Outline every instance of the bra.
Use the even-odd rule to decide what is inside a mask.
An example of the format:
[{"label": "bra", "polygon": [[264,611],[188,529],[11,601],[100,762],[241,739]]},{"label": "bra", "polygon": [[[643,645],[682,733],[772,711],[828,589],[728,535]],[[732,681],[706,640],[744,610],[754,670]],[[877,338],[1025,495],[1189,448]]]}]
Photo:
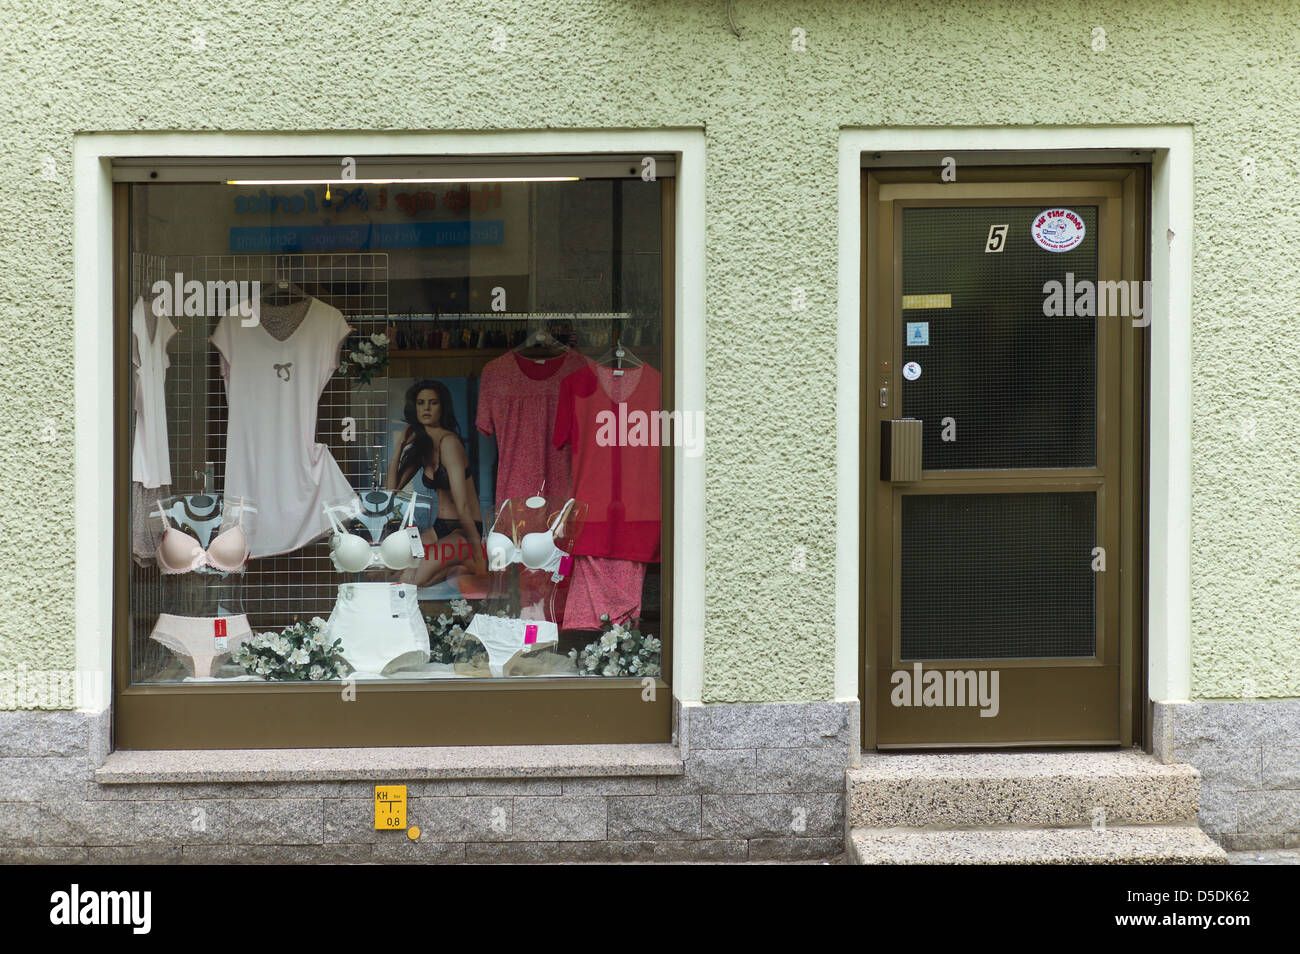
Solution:
[{"label": "bra", "polygon": [[518,562],[530,569],[549,572],[555,577],[562,576],[561,563],[571,555],[559,548],[555,540],[555,532],[575,502],[571,497],[563,508],[556,516],[547,530],[526,534],[517,547],[511,537],[496,531],[495,522],[485,541],[489,570],[503,570],[513,563]]},{"label": "bra", "polygon": [[[450,482],[448,473],[445,466],[441,462],[436,469],[433,476],[431,485],[432,489],[450,491]],[[473,475],[471,468],[468,465],[465,470],[465,479],[472,479]],[[423,475],[422,469],[419,473]]]},{"label": "bra", "polygon": [[[441,459],[441,444],[439,444],[439,463],[435,471],[430,484],[425,483],[436,490],[450,491],[450,484],[449,475],[445,465]],[[467,464],[464,475],[467,480],[472,479],[473,475],[471,467]],[[418,472],[423,479],[423,467]]]},{"label": "bra", "polygon": [[413,555],[406,528],[413,526],[413,520],[419,496],[413,494],[406,513],[406,518],[399,530],[391,533],[376,545],[372,545],[362,537],[346,531],[334,514],[335,509],[327,505],[324,510],[335,531],[330,541],[331,559],[336,569],[344,573],[358,573],[375,566],[382,566],[392,570],[407,570],[417,565],[422,558]]},{"label": "bra", "polygon": [[162,574],[168,575],[192,572],[206,566],[223,573],[241,572],[250,554],[247,538],[242,528],[243,510],[243,497],[237,507],[239,523],[216,535],[205,551],[199,541],[172,526],[160,501],[158,508],[164,523],[164,531],[156,551],[156,559]]}]

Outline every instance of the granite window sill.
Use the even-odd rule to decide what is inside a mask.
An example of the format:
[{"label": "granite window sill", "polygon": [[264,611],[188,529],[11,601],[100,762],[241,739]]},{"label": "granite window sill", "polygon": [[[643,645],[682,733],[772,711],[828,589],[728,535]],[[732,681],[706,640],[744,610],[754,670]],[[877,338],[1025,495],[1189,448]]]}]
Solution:
[{"label": "granite window sill", "polygon": [[409,780],[683,776],[684,766],[679,749],[667,743],[642,744],[410,747],[381,748],[116,751],[95,771],[95,782],[104,784],[344,781],[383,778]]}]

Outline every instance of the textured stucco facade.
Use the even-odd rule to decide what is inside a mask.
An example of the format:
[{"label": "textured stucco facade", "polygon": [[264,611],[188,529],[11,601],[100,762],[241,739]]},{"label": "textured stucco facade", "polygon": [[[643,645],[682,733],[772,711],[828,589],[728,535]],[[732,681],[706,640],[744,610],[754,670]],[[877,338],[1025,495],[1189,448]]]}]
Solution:
[{"label": "textured stucco facade", "polygon": [[[1189,124],[1195,129],[1195,244],[1193,289],[1192,698],[1300,697],[1300,532],[1296,400],[1300,345],[1294,335],[1300,223],[1292,210],[1300,171],[1300,69],[1294,55],[1300,8],[1296,3],[1216,4],[886,3],[735,3],[739,39],[728,28],[725,2],[515,2],[439,4],[120,3],[43,2],[6,4],[9,28],[0,38],[0,98],[6,113],[0,204],[6,263],[0,307],[7,347],[0,352],[0,427],[7,449],[0,464],[0,553],[6,569],[0,611],[0,668],[74,668],[71,440],[79,411],[72,400],[73,140],[85,132],[702,128],[706,134],[707,404],[704,701],[807,701],[833,698],[836,327],[837,148],[841,127],[874,126]],[[794,311],[795,288],[804,288],[807,310]],[[1105,31],[1105,51],[1092,50],[1098,26]]]}]

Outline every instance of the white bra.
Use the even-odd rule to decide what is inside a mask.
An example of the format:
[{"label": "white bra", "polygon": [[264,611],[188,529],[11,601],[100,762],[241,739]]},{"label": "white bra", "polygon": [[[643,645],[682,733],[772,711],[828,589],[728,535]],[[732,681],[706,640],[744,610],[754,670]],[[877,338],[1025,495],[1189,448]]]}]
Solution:
[{"label": "white bra", "polygon": [[555,532],[575,502],[571,497],[546,530],[525,534],[517,547],[511,537],[496,531],[496,523],[488,534],[485,543],[490,570],[503,570],[513,563],[518,562],[530,569],[548,572],[558,579],[561,569],[561,562],[571,555],[559,548],[555,540]]},{"label": "white bra", "polygon": [[407,509],[406,518],[400,529],[391,533],[377,545],[373,545],[361,536],[347,532],[333,513],[336,508],[325,506],[325,512],[335,531],[330,541],[331,559],[337,570],[344,573],[359,573],[376,566],[382,566],[392,570],[403,570],[412,568],[420,562],[421,558],[413,555],[411,549],[411,539],[406,530],[412,526],[418,498],[414,494]]}]

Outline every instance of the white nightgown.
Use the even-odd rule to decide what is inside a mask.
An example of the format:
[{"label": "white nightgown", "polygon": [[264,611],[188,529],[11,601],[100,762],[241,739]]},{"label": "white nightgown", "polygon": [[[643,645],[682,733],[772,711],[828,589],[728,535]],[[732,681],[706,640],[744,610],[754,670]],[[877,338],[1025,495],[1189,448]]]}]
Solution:
[{"label": "white nightgown", "polygon": [[340,311],[314,298],[298,326],[284,341],[277,339],[260,323],[245,328],[238,312],[222,317],[211,339],[222,355],[229,411],[224,492],[227,498],[242,496],[256,503],[259,521],[251,546],[252,557],[264,557],[294,551],[330,530],[321,503],[354,493],[326,445],[315,443],[318,403],[327,382],[338,366],[340,345],[351,330]]},{"label": "white nightgown", "polygon": [[171,483],[167,423],[165,405],[165,376],[170,362],[166,351],[168,343],[177,330],[167,316],[158,316],[154,336],[150,339],[144,298],[138,298],[134,306],[132,321],[134,345],[133,363],[135,368],[135,427],[133,453],[132,480],[147,488],[157,488]]}]

